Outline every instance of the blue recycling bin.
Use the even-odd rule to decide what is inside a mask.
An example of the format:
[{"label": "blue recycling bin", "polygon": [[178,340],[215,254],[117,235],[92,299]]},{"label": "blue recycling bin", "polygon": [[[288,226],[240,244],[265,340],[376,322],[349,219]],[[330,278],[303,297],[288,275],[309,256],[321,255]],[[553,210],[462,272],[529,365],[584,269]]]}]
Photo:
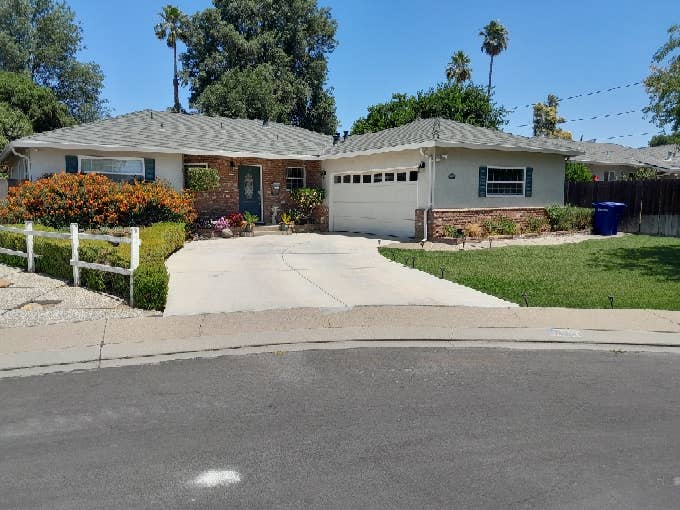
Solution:
[{"label": "blue recycling bin", "polygon": [[592,204],[595,209],[594,218],[594,227],[595,233],[603,236],[614,235],[618,234],[618,223],[620,218],[623,214],[628,205],[616,202],[596,202]]}]

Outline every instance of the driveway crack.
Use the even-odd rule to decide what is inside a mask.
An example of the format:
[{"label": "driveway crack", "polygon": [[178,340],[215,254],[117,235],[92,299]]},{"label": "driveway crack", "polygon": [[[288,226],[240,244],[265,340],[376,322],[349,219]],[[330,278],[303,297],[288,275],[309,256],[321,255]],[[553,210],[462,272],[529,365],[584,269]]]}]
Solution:
[{"label": "driveway crack", "polygon": [[303,279],[329,297],[333,300],[337,302],[345,308],[349,308],[349,305],[333,294],[308,277],[303,274],[291,264],[290,264],[286,258],[286,254],[292,247],[284,249],[281,253],[281,257],[283,262],[288,268],[294,272]]}]

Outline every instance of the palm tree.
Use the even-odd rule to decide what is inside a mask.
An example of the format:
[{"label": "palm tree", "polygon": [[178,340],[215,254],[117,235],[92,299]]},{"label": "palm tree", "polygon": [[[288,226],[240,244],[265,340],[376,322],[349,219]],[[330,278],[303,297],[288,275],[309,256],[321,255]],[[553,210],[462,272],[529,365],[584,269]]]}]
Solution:
[{"label": "palm tree", "polygon": [[492,20],[481,30],[479,34],[483,39],[481,50],[485,53],[490,56],[490,62],[488,88],[488,95],[491,96],[492,77],[494,57],[498,55],[503,51],[507,49],[509,36],[508,30],[498,21]]},{"label": "palm tree", "polygon": [[471,62],[470,58],[462,51],[460,50],[453,54],[449,63],[446,69],[446,74],[447,80],[451,81],[453,80],[458,84],[463,83],[471,79],[472,71],[470,66]]},{"label": "palm tree", "polygon": [[174,100],[173,111],[179,112],[181,109],[179,98],[179,85],[177,63],[177,41],[184,41],[186,34],[185,30],[188,19],[186,15],[182,13],[179,8],[171,5],[166,5],[160,14],[161,22],[156,25],[154,30],[158,39],[166,41],[168,47],[173,49],[173,55],[174,73],[173,78]]}]

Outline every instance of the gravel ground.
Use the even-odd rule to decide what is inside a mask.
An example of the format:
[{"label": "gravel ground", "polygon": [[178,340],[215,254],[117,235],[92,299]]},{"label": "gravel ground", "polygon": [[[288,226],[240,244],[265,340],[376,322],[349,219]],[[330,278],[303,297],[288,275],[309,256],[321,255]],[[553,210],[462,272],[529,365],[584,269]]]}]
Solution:
[{"label": "gravel ground", "polygon": [[37,274],[27,273],[21,269],[0,264],[0,328],[33,326],[63,322],[95,320],[110,318],[122,318],[154,315],[158,313],[131,308],[120,298],[96,292],[83,288],[74,288],[61,280]]},{"label": "gravel ground", "polygon": [[578,243],[590,240],[604,240],[631,234],[620,233],[616,236],[604,236],[578,233],[580,234],[550,235],[524,238],[520,237],[512,239],[493,239],[490,244],[488,239],[476,242],[472,241],[466,242],[464,248],[461,241],[458,245],[440,242],[426,242],[422,248],[420,243],[389,243],[389,247],[404,249],[423,249],[426,251],[446,251],[473,250],[493,248],[508,246],[525,246],[556,245]]}]

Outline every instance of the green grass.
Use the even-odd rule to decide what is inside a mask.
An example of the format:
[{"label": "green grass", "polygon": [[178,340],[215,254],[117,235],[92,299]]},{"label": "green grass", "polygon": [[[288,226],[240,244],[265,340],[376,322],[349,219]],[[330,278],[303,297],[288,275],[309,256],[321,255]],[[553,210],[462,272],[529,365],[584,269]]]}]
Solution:
[{"label": "green grass", "polygon": [[529,306],[583,308],[609,308],[609,295],[614,296],[614,308],[635,308],[680,310],[680,239],[649,236],[631,236],[555,246],[505,247],[471,251],[433,252],[387,248],[379,249],[382,255],[401,263],[408,257],[415,257],[415,267],[440,277],[442,266],[447,279],[524,306],[523,293],[528,293]]}]

